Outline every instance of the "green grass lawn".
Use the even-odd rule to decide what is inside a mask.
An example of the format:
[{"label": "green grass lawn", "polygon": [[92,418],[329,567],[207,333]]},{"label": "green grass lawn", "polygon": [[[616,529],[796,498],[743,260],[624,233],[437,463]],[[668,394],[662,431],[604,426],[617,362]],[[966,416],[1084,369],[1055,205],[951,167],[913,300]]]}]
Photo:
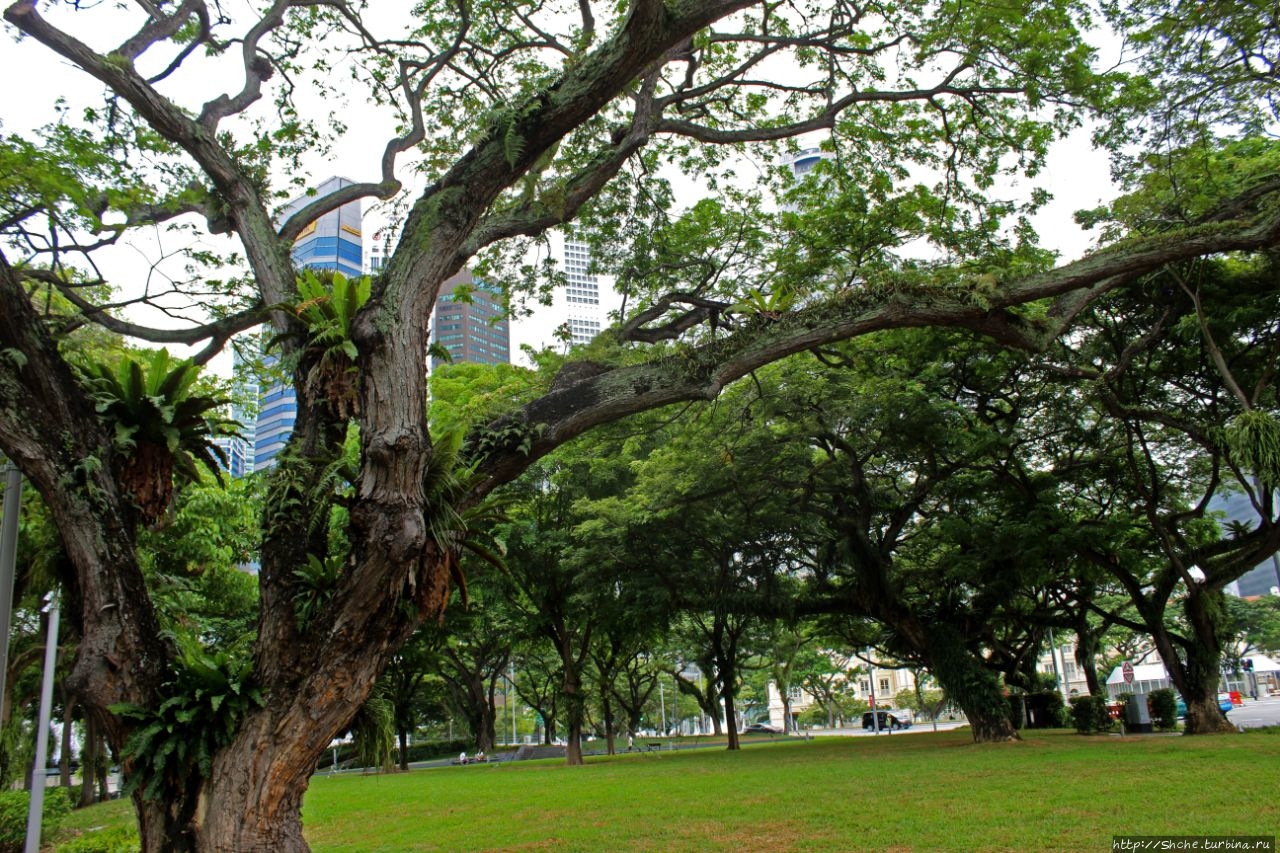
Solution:
[{"label": "green grass lawn", "polygon": [[418,770],[407,774],[316,776],[304,801],[305,834],[315,851],[542,850],[587,851],[1108,851],[1115,834],[1275,834],[1280,824],[1280,736],[1264,734],[1203,738],[1161,737],[1083,737],[1067,732],[1031,733],[1019,744],[973,746],[966,731],[888,737],[754,741],[737,754],[715,749],[589,759],[586,767],[570,768],[553,761]]}]

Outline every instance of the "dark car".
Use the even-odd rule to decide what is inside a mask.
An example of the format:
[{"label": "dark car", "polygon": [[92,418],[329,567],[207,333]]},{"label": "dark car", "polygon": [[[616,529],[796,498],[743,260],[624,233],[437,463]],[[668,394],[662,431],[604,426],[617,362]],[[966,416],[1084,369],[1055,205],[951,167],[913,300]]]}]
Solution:
[{"label": "dark car", "polygon": [[759,733],[780,734],[782,730],[771,725],[763,723],[755,723],[744,727],[743,734],[752,733]]},{"label": "dark car", "polygon": [[[878,726],[880,730],[899,730],[911,727],[911,721],[888,711],[881,710],[877,712],[879,716]],[[875,729],[877,724],[873,717],[873,712],[869,711],[863,714],[862,723],[864,730],[870,731]]]}]

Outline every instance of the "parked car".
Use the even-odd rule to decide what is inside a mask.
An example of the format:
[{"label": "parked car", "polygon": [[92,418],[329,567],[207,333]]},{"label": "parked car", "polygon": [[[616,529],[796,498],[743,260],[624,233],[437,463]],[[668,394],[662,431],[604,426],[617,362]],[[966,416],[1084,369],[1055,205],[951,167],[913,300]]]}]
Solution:
[{"label": "parked car", "polygon": [[[909,712],[881,710],[876,712],[879,716],[878,727],[882,730],[898,730],[910,728],[912,721]],[[870,731],[875,729],[877,724],[872,711],[868,711],[863,714],[862,723],[864,730]]]},{"label": "parked car", "polygon": [[[1235,706],[1229,693],[1219,692],[1217,696],[1219,708],[1225,714],[1231,711]],[[1184,698],[1178,695],[1177,702],[1177,717],[1184,718],[1187,712],[1187,707]]]},{"label": "parked car", "polygon": [[754,733],[759,733],[780,734],[781,730],[774,726],[764,723],[757,722],[746,726],[743,730],[743,734]]}]

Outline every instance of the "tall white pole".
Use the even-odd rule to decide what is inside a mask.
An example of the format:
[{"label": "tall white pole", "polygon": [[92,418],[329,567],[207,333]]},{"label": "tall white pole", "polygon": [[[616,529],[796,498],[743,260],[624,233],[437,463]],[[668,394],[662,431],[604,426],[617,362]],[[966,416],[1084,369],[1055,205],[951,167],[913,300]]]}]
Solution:
[{"label": "tall white pole", "polygon": [[678,681],[678,676],[673,675],[673,715],[674,721],[677,731],[677,736],[682,735],[681,724],[678,708],[679,696]]},{"label": "tall white pole", "polygon": [[662,734],[665,735],[669,734],[669,730],[667,726],[667,720],[665,710],[664,683],[659,679],[660,695],[660,705],[663,730]]},{"label": "tall white pole", "polygon": [[18,468],[11,463],[5,462],[5,484],[3,521],[0,525],[0,697],[6,696],[7,667],[10,638],[14,583],[16,568],[16,552],[21,499],[22,475]]},{"label": "tall white pole", "polygon": [[46,644],[42,690],[34,765],[32,773],[32,786],[27,823],[25,853],[39,853],[40,849],[43,803],[46,784],[45,768],[47,761],[48,737],[51,715],[60,612],[57,593],[50,593],[48,606],[49,626]]},{"label": "tall white pole", "polygon": [[1061,670],[1059,666],[1059,657],[1060,650],[1056,644],[1052,627],[1048,628],[1048,637],[1051,653],[1051,658],[1053,674],[1055,679],[1055,684],[1065,701],[1068,697],[1069,689],[1066,684],[1065,669],[1065,655],[1063,655]]}]

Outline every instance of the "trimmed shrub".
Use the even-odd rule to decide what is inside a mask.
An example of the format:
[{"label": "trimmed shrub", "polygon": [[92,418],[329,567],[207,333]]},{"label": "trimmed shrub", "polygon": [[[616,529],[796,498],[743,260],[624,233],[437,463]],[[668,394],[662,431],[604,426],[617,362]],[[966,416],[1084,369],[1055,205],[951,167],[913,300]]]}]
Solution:
[{"label": "trimmed shrub", "polygon": [[[456,758],[460,752],[465,751],[469,753],[473,752],[475,748],[475,738],[466,737],[449,740],[434,741],[411,744],[408,749],[408,762],[413,762],[433,760],[444,758]],[[495,746],[495,751],[501,748]]]},{"label": "trimmed shrub", "polygon": [[1062,695],[1056,689],[1032,694],[1027,697],[1029,713],[1031,717],[1031,728],[1062,728],[1065,724],[1065,713]]},{"label": "trimmed shrub", "polygon": [[1008,702],[1008,714],[1011,722],[1015,730],[1022,730],[1024,723],[1024,694],[1008,694],[1006,698]]},{"label": "trimmed shrub", "polygon": [[1149,699],[1152,721],[1160,731],[1173,731],[1177,725],[1177,699],[1176,692],[1170,688],[1162,688],[1151,692]]},{"label": "trimmed shrub", "polygon": [[[27,817],[30,803],[30,792],[20,790],[0,792],[0,853],[21,853],[25,845]],[[48,838],[72,808],[71,793],[68,789],[51,788],[45,791],[42,819],[42,837]],[[38,774],[37,782],[44,782],[43,774]]]},{"label": "trimmed shrub", "polygon": [[1107,696],[1086,696],[1074,697],[1071,701],[1071,713],[1073,724],[1079,734],[1088,734],[1109,731],[1112,726],[1112,721],[1108,709]]}]

